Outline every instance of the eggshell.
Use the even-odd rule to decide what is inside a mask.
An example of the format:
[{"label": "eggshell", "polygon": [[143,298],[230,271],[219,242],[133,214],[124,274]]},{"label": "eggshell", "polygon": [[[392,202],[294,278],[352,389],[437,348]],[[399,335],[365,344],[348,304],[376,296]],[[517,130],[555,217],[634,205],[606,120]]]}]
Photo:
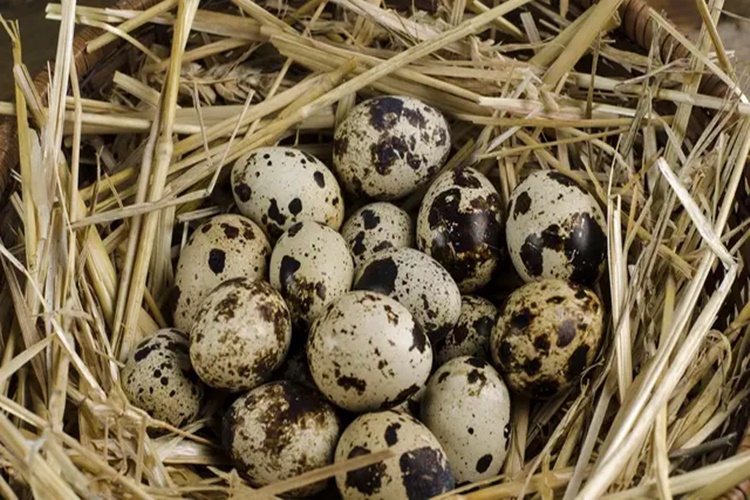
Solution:
[{"label": "eggshell", "polygon": [[441,366],[430,378],[421,403],[421,419],[442,445],[458,483],[473,482],[491,478],[500,473],[510,442],[511,399],[507,387],[495,369],[485,360],[467,356],[453,359]]},{"label": "eggshell", "polygon": [[269,380],[273,373],[282,363],[288,351],[291,339],[291,319],[286,305],[280,295],[266,282],[238,278],[223,283],[208,295],[197,312],[195,321],[191,330],[190,357],[196,371],[202,380],[212,387],[237,391],[251,389]]},{"label": "eggshell", "polygon": [[437,344],[434,348],[436,362],[439,366],[453,358],[463,356],[473,356],[485,359],[490,359],[490,337],[498,316],[498,310],[491,302],[481,297],[464,295],[461,300],[461,310],[459,318],[455,326],[442,341]]},{"label": "eggshell", "polygon": [[323,394],[340,407],[353,412],[362,412],[391,408],[405,401],[423,387],[429,375],[432,364],[432,350],[429,341],[420,326],[405,307],[385,295],[355,290],[331,303],[311,327],[307,348],[309,367],[316,384]]},{"label": "eggshell", "polygon": [[345,210],[341,191],[336,179],[330,170],[318,159],[308,153],[288,147],[264,147],[254,150],[239,158],[233,167],[231,178],[234,197],[240,212],[262,226],[274,241],[294,223],[311,220],[320,222],[338,230],[343,222]]},{"label": "eggshell", "polygon": [[335,131],[333,159],[334,168],[345,189],[359,196],[364,196],[380,200],[391,200],[401,198],[430,181],[443,165],[450,151],[450,131],[446,120],[440,111],[413,98],[398,96],[382,96],[365,101],[354,107]]},{"label": "eggshell", "polygon": [[335,463],[391,448],[396,456],[360,469],[335,475],[338,489],[345,500],[369,499],[396,500],[428,499],[454,489],[455,481],[443,448],[433,434],[422,424],[408,415],[393,410],[362,415],[352,422],[343,433],[336,448]]},{"label": "eggshell", "polygon": [[261,229],[249,219],[237,214],[226,214],[214,217],[201,225],[195,230],[181,251],[175,274],[174,303],[174,323],[177,328],[188,331],[192,324],[194,314],[206,294],[224,281],[235,278],[244,277],[254,280],[265,279],[271,252],[271,247],[267,238]]},{"label": "eggshell", "polygon": [[184,333],[174,329],[163,329],[153,335],[142,339],[130,353],[121,372],[121,378],[123,391],[130,402],[156,419],[161,420],[177,427],[181,427],[195,420],[200,411],[206,388],[194,371],[190,363],[188,338]]},{"label": "eggshell", "polygon": [[460,291],[451,277],[439,263],[430,257],[414,249],[400,248],[380,252],[362,266],[357,274],[353,288],[357,290],[369,290],[387,295],[397,300],[409,310],[414,317],[423,327],[431,342],[441,341],[450,331],[459,319],[461,308],[461,298]]},{"label": "eggshell", "polygon": [[322,312],[326,304],[350,290],[353,277],[353,261],[343,237],[328,226],[312,221],[308,221],[293,225],[278,241],[273,251],[270,266],[270,282],[275,289],[279,290],[289,306],[293,320],[303,328]]},{"label": "eggshell", "polygon": [[[340,424],[334,408],[317,390],[286,381],[267,383],[256,388],[237,399],[225,415],[223,422],[223,444],[240,471],[257,487],[266,486],[332,464],[340,432]],[[327,481],[321,481],[290,492],[285,495],[298,497],[311,495],[324,489]]]},{"label": "eggshell", "polygon": [[341,234],[347,242],[354,259],[355,270],[359,269],[363,263],[373,257],[376,253],[393,248],[401,248],[412,247],[414,243],[414,225],[409,215],[402,209],[390,203],[382,202],[377,202],[362,207],[349,217],[342,227]]},{"label": "eggshell", "polygon": [[442,173],[431,185],[422,202],[417,221],[417,247],[434,258],[444,266],[455,280],[462,293],[472,293],[488,284],[500,260],[503,246],[503,232],[501,199],[491,182],[477,170],[467,167]]},{"label": "eggshell", "polygon": [[493,359],[512,391],[535,398],[549,398],[569,388],[579,381],[584,371],[591,366],[602,340],[604,320],[604,312],[600,300],[593,292],[578,284],[551,279],[526,284],[510,296],[492,332],[491,345]]},{"label": "eggshell", "polygon": [[526,281],[553,278],[578,282],[585,285],[591,285],[600,277],[605,268],[607,248],[606,223],[601,209],[595,199],[571,179],[563,174],[553,171],[538,171],[531,174],[517,186],[511,197],[506,229],[508,250],[514,266],[521,277]]}]

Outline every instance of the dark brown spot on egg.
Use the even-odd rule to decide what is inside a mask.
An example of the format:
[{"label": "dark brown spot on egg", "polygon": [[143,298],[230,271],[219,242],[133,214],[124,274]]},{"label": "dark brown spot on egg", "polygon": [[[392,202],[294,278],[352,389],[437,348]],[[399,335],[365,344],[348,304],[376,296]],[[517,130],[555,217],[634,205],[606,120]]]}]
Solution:
[{"label": "dark brown spot on egg", "polygon": [[399,392],[393,400],[386,399],[380,407],[381,410],[386,410],[394,407],[406,401],[420,390],[420,386],[413,384],[412,385],[403,390]]},{"label": "dark brown spot on egg", "polygon": [[412,345],[409,350],[417,349],[420,353],[424,353],[427,345],[427,338],[425,334],[421,325],[415,320],[413,321],[412,336]]},{"label": "dark brown spot on egg", "polygon": [[426,120],[421,110],[404,107],[403,110],[403,116],[408,120],[409,124],[418,129],[424,128],[426,124]]},{"label": "dark brown spot on egg", "polygon": [[489,363],[483,359],[475,357],[469,357],[465,359],[465,363],[476,368],[481,369],[485,368],[489,366]]},{"label": "dark brown spot on egg", "polygon": [[534,346],[540,353],[545,354],[549,353],[550,346],[550,342],[547,335],[543,334],[537,336],[534,340]]},{"label": "dark brown spot on egg", "polygon": [[589,213],[582,213],[573,215],[570,226],[571,231],[564,243],[565,254],[572,266],[571,280],[585,284],[591,284],[598,279],[602,265],[606,257],[607,247],[607,238],[601,227]]},{"label": "dark brown spot on egg", "polygon": [[491,454],[485,454],[477,461],[475,469],[479,474],[483,473],[487,471],[492,462],[493,458]]},{"label": "dark brown spot on egg", "polygon": [[344,376],[339,376],[337,379],[337,385],[348,391],[353,389],[360,395],[364,393],[366,389],[367,385],[365,381],[361,379],[356,377]]},{"label": "dark brown spot on egg", "polygon": [[502,341],[498,349],[497,357],[500,362],[503,366],[508,367],[512,359],[513,350],[511,344],[506,341]]},{"label": "dark brown spot on egg", "polygon": [[512,211],[514,219],[520,217],[518,216],[525,215],[529,211],[531,204],[531,199],[527,192],[523,191],[515,198]]},{"label": "dark brown spot on egg", "polygon": [[568,363],[566,375],[569,381],[572,381],[578,378],[584,371],[587,365],[587,357],[590,347],[585,344],[578,347],[573,353],[568,360]]},{"label": "dark brown spot on egg", "polygon": [[450,375],[451,374],[447,371],[445,371],[439,375],[437,380],[438,384],[440,384],[444,382]]},{"label": "dark brown spot on egg", "polygon": [[453,329],[450,333],[448,340],[451,344],[455,345],[459,345],[463,343],[468,337],[470,332],[466,324],[462,323],[458,323]]},{"label": "dark brown spot on egg", "polygon": [[472,385],[478,383],[482,385],[486,384],[487,380],[486,375],[477,369],[474,369],[468,372],[467,379],[468,383]]},{"label": "dark brown spot on egg", "polygon": [[549,304],[553,304],[558,305],[564,302],[565,298],[561,296],[554,296],[547,299],[547,303]]},{"label": "dark brown spot on egg", "polygon": [[201,228],[201,232],[204,234],[211,230],[212,226],[212,224],[210,223],[205,223]]},{"label": "dark brown spot on egg", "polygon": [[225,235],[228,239],[234,239],[238,237],[240,232],[238,227],[225,223],[221,223],[220,226],[223,230]]},{"label": "dark brown spot on egg", "polygon": [[287,234],[288,237],[293,237],[297,235],[302,228],[303,227],[303,223],[302,222],[298,222],[293,225],[288,229]]},{"label": "dark brown spot on egg", "polygon": [[298,215],[302,210],[303,209],[301,200],[299,198],[295,198],[289,202],[288,207],[289,210],[292,215]]},{"label": "dark brown spot on egg", "polygon": [[376,212],[370,209],[366,209],[361,212],[361,215],[365,229],[369,230],[373,229],[378,226],[380,222],[380,218]]},{"label": "dark brown spot on egg", "polygon": [[453,180],[456,185],[461,187],[473,189],[477,189],[481,187],[481,183],[479,179],[469,170],[465,168],[459,168],[453,171]]},{"label": "dark brown spot on egg", "polygon": [[398,443],[398,431],[401,427],[401,423],[395,422],[388,425],[384,434],[385,441],[390,448]]},{"label": "dark brown spot on egg", "polygon": [[282,294],[287,297],[291,286],[293,286],[295,280],[293,275],[300,269],[301,263],[291,256],[286,255],[282,257],[279,273],[279,279],[281,286]]},{"label": "dark brown spot on egg", "polygon": [[372,127],[379,131],[386,131],[390,130],[395,126],[402,114],[404,107],[404,101],[398,97],[383,96],[369,101],[369,107],[370,123]]},{"label": "dark brown spot on egg", "polygon": [[354,285],[353,290],[365,290],[390,295],[394,293],[396,279],[398,275],[398,266],[391,256],[371,261],[363,270],[360,277]]},{"label": "dark brown spot on egg", "polygon": [[567,176],[559,172],[555,171],[548,171],[547,174],[549,178],[555,181],[559,184],[564,186],[569,187],[575,188],[583,191],[580,187],[574,180]]},{"label": "dark brown spot on egg", "polygon": [[527,237],[520,251],[520,255],[523,265],[530,276],[535,277],[541,276],[543,269],[543,257],[542,248],[539,244],[539,238],[534,234]]},{"label": "dark brown spot on egg", "polygon": [[316,183],[320,188],[324,188],[325,186],[325,178],[322,172],[318,171],[315,171],[313,175],[314,179]]},{"label": "dark brown spot on egg", "polygon": [[[339,158],[343,156],[348,152],[349,142],[348,137],[344,136],[334,138],[333,150],[335,157]],[[323,176],[317,171],[315,175],[320,174],[320,179],[323,180]],[[323,187],[319,181],[318,186]],[[316,182],[319,180],[316,176]]]},{"label": "dark brown spot on egg", "polygon": [[[368,497],[373,496],[381,490],[383,478],[386,472],[386,466],[383,462],[379,462],[360,469],[347,472],[345,484],[347,488],[351,488]],[[346,458],[350,459],[370,454],[370,450],[361,446],[354,446]]]},{"label": "dark brown spot on egg", "polygon": [[423,447],[403,453],[399,459],[399,466],[402,476],[402,483],[406,491],[407,500],[421,500],[442,494],[453,489],[455,484],[454,478],[447,464],[441,451],[430,447]]},{"label": "dark brown spot on egg", "polygon": [[363,254],[366,250],[366,246],[364,244],[365,232],[361,231],[356,234],[351,248],[352,252],[355,256],[359,256]]},{"label": "dark brown spot on egg", "polygon": [[[446,145],[448,138],[448,131],[441,126],[438,126],[433,133],[433,140],[435,141],[435,145],[439,147]],[[442,163],[445,158],[443,158]]]},{"label": "dark brown spot on egg", "polygon": [[244,203],[248,202],[251,198],[252,192],[251,187],[242,181],[235,186],[235,193],[240,201]]},{"label": "dark brown spot on egg", "polygon": [[535,397],[542,399],[546,399],[551,397],[555,395],[559,389],[559,385],[557,381],[550,379],[542,379],[532,383],[530,386],[530,393]]},{"label": "dark brown spot on egg", "polygon": [[408,146],[403,138],[398,136],[388,136],[375,143],[370,146],[371,162],[378,174],[385,176],[389,174],[394,164],[400,159],[405,157]]},{"label": "dark brown spot on egg", "polygon": [[274,221],[278,226],[283,226],[286,222],[286,216],[280,212],[276,199],[270,199],[270,205],[268,211],[268,215],[270,219]]},{"label": "dark brown spot on egg", "polygon": [[559,347],[565,347],[570,344],[575,337],[576,333],[576,328],[575,321],[569,319],[565,319],[561,324],[557,331],[558,339],[556,345]]},{"label": "dark brown spot on egg", "polygon": [[209,267],[214,274],[218,274],[222,273],[225,267],[225,261],[226,255],[223,250],[214,248],[210,250],[209,254],[208,263]]},{"label": "dark brown spot on egg", "polygon": [[524,363],[523,368],[524,372],[531,377],[532,377],[538,373],[541,367],[541,362],[537,357],[532,359],[528,360]]},{"label": "dark brown spot on egg", "polygon": [[391,242],[387,241],[383,241],[379,243],[373,248],[374,252],[379,252],[388,249],[393,248],[393,244]]},{"label": "dark brown spot on egg", "polygon": [[519,312],[513,313],[510,319],[510,325],[512,330],[523,330],[527,328],[535,317],[532,313],[529,308],[525,307],[520,310]]}]

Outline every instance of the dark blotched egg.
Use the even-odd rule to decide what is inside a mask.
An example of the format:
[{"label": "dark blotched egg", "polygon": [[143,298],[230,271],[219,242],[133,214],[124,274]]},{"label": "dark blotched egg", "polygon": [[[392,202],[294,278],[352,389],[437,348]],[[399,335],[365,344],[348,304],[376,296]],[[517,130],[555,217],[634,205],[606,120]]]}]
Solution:
[{"label": "dark blotched egg", "polygon": [[430,255],[443,265],[453,277],[463,293],[470,293],[483,287],[489,282],[499,262],[503,241],[501,200],[496,190],[487,178],[475,169],[466,167],[441,174],[430,187],[422,202],[417,221],[417,243],[419,249]]},{"label": "dark blotched egg", "polygon": [[349,217],[342,227],[341,234],[347,242],[354,259],[355,270],[377,253],[392,248],[402,248],[414,246],[414,225],[409,215],[402,209],[390,203],[384,202],[377,202],[362,207]]},{"label": "dark blotched egg", "polygon": [[473,356],[485,359],[490,359],[490,352],[489,348],[491,333],[497,320],[498,310],[489,300],[476,296],[463,296],[460,315],[457,323],[444,339],[434,347],[436,362],[438,366],[454,358],[461,356]]},{"label": "dark blotched egg", "polygon": [[569,280],[588,285],[593,284],[603,273],[606,262],[607,242],[605,217],[595,199],[570,178],[558,172],[550,171],[538,171],[531,174],[517,186],[511,197],[506,227],[507,246],[514,266],[521,277],[526,281],[549,278]]}]

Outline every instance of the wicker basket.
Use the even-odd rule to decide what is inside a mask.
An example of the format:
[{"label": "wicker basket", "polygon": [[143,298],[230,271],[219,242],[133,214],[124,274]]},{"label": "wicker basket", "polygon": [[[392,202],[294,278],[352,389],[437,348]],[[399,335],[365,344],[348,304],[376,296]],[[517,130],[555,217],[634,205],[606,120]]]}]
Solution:
[{"label": "wicker basket", "polygon": [[[82,79],[97,83],[82,86],[84,93],[97,87],[100,83],[109,81],[116,68],[125,61],[119,49],[123,43],[111,43],[105,49],[89,54],[85,48],[88,41],[101,34],[100,29],[84,28],[78,31],[74,42],[75,50],[74,55],[77,70]],[[625,0],[620,7],[622,32],[633,42],[646,49],[652,45],[654,35],[652,24],[649,19],[649,7],[645,0]],[[7,202],[9,193],[16,187],[9,174],[19,162],[15,120],[6,120],[0,124],[0,208]],[[750,291],[750,241],[741,250],[745,265],[723,313],[725,318],[734,317],[747,302]],[[750,450],[750,426],[747,421],[750,416],[750,400],[746,400],[735,413],[730,425],[724,429],[724,433],[735,433],[737,437],[733,443],[734,452]],[[741,192],[736,201],[732,221],[733,225],[750,218],[750,165],[745,172],[745,182],[740,187]],[[688,57],[688,51],[672,38],[667,36],[660,47],[663,59]],[[727,93],[727,86],[717,78],[706,78],[701,85],[702,93],[722,97]],[[116,9],[144,10],[156,4],[158,0],[119,0]],[[750,481],[746,481],[731,492],[724,495],[726,499],[750,498]],[[42,72],[34,80],[38,92],[45,101],[49,85],[48,72]],[[598,2],[594,0],[577,0],[581,6],[588,7]],[[745,378],[750,380],[750,373],[746,373]]]}]

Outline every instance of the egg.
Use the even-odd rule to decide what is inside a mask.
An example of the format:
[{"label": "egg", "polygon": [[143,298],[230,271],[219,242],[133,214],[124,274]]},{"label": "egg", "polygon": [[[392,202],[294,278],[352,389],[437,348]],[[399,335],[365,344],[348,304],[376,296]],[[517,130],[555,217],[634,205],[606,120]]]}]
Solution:
[{"label": "egg", "polygon": [[397,300],[409,310],[414,317],[423,327],[431,342],[438,342],[446,336],[458,321],[461,310],[461,297],[459,289],[449,274],[437,261],[415,249],[399,248],[380,252],[362,266],[355,278],[353,289],[373,291],[387,295]]},{"label": "egg", "polygon": [[318,159],[308,153],[288,147],[264,147],[252,151],[238,159],[232,168],[231,181],[234,198],[240,212],[262,226],[274,241],[284,232],[297,222],[312,220],[320,222],[338,230],[343,222],[345,210],[341,190],[337,181],[332,172]]},{"label": "egg", "polygon": [[360,469],[336,475],[336,483],[344,500],[356,500],[360,499],[405,500],[427,499],[452,490],[456,484],[444,450],[433,434],[420,422],[408,415],[393,410],[358,416],[343,432],[336,449],[335,458],[337,463],[391,448],[395,456]]},{"label": "egg", "polygon": [[553,171],[538,171],[531,174],[516,187],[511,196],[506,227],[506,234],[508,250],[515,269],[525,281],[553,278],[578,282],[585,285],[591,285],[602,275],[606,263],[607,243],[605,218],[596,200],[575,182],[563,174]]},{"label": "egg", "polygon": [[289,311],[281,296],[266,282],[250,280],[246,278],[237,278],[223,283],[208,294],[196,314],[196,318],[190,333],[190,358],[197,373],[203,381],[212,387],[234,391],[249,390],[267,381],[284,360],[291,342],[291,321]]},{"label": "egg", "polygon": [[121,372],[122,388],[129,401],[135,406],[145,411],[154,418],[165,422],[177,427],[181,427],[195,420],[200,412],[206,388],[194,371],[190,363],[188,338],[184,333],[174,329],[163,329],[153,335],[142,339],[130,353]]},{"label": "egg", "polygon": [[426,193],[419,211],[417,222],[417,243],[419,249],[430,255],[443,265],[455,280],[462,293],[474,292],[489,283],[500,259],[503,242],[501,199],[496,190],[488,179],[475,169],[466,167],[443,173],[435,180]]},{"label": "egg", "polygon": [[265,234],[258,226],[249,219],[237,214],[227,214],[214,217],[197,228],[181,251],[175,274],[174,301],[174,323],[177,328],[189,331],[193,321],[193,315],[207,293],[224,281],[234,278],[246,277],[252,280],[265,279],[272,248]]},{"label": "egg", "polygon": [[306,338],[300,338],[299,332],[293,332],[291,345],[285,360],[276,372],[274,376],[274,380],[285,380],[293,382],[309,387],[317,388],[310,372],[309,366],[306,353]]},{"label": "egg", "polygon": [[452,359],[440,367],[429,379],[421,404],[421,419],[441,444],[451,465],[457,483],[475,482],[494,477],[500,473],[510,444],[510,431],[511,401],[509,391],[497,371],[486,361],[479,358],[466,356]]},{"label": "egg", "polygon": [[600,300],[593,292],[578,284],[552,279],[548,279],[526,284],[509,297],[492,332],[491,341],[491,351],[493,360],[513,392],[540,399],[549,398],[577,383],[586,369],[591,366],[602,340],[604,321],[604,312]]},{"label": "egg", "polygon": [[341,235],[329,227],[315,221],[308,221],[294,224],[278,241],[272,253],[270,265],[270,281],[273,287],[278,290],[287,302],[295,323],[306,326],[320,313],[329,302],[349,291],[352,283],[354,271],[352,258],[345,241]]},{"label": "egg", "polygon": [[[238,468],[256,487],[266,486],[332,464],[340,430],[340,423],[334,408],[317,390],[286,381],[268,383],[252,390],[235,401],[225,415],[222,424],[222,435],[223,445]],[[323,490],[327,481],[321,481],[285,494],[294,497],[308,496]]]},{"label": "egg", "polygon": [[311,373],[316,384],[323,394],[340,407],[353,412],[363,412],[391,408],[405,401],[423,387],[429,375],[432,364],[432,351],[430,343],[420,326],[405,307],[385,295],[362,291],[354,291],[343,296],[331,303],[311,327],[307,347],[307,355]]},{"label": "egg", "polygon": [[440,111],[413,98],[398,96],[382,96],[365,101],[354,107],[337,128],[334,137],[333,163],[334,169],[346,189],[356,195],[381,200],[391,200],[404,197],[433,178],[445,162],[450,150],[450,131],[447,121]]},{"label": "egg", "polygon": [[355,270],[377,253],[386,249],[412,247],[414,243],[414,225],[409,215],[402,209],[390,203],[384,202],[377,202],[362,207],[350,216],[342,227],[341,233],[347,243],[354,258]]},{"label": "egg", "polygon": [[498,310],[491,302],[481,297],[466,295],[462,297],[460,315],[455,326],[442,341],[434,346],[434,353],[437,364],[441,365],[451,359],[461,356],[473,356],[485,359],[490,359],[490,352],[489,348],[491,333],[497,320]]}]

